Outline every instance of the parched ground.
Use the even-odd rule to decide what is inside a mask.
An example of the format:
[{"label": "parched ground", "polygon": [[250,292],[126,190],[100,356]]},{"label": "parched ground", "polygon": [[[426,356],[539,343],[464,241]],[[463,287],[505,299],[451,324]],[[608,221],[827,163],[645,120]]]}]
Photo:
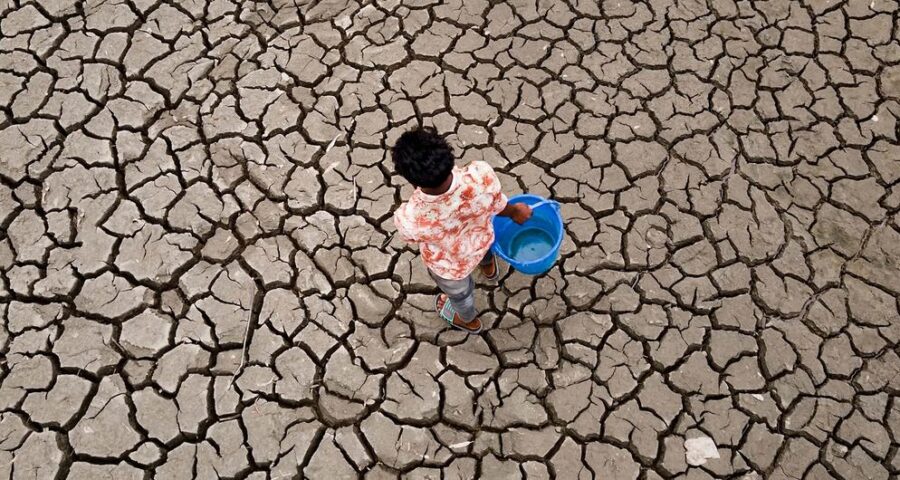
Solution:
[{"label": "parched ground", "polygon": [[[897,119],[900,114],[900,5],[892,0],[445,1],[1,0],[0,22],[0,479],[387,478],[430,479],[886,479],[900,475],[900,313],[900,154]],[[497,168],[508,193],[531,192],[560,199],[568,224],[562,257],[553,271],[537,279],[507,272],[499,286],[484,285],[478,296],[489,330],[479,337],[448,330],[432,312],[434,290],[412,248],[392,237],[391,211],[411,192],[393,172],[385,150],[401,131],[422,121],[447,134],[463,162],[485,160]]]}]

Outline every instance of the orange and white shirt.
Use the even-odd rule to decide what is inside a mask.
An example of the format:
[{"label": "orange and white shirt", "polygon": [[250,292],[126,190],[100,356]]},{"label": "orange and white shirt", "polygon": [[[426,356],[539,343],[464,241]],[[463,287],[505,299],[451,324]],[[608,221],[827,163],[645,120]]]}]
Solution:
[{"label": "orange and white shirt", "polygon": [[442,195],[428,195],[417,188],[408,201],[400,206],[394,215],[394,221],[399,235],[406,241],[418,243],[424,264],[436,275],[449,280],[459,280],[467,277],[479,264],[494,241],[492,217],[506,207],[507,197],[502,193],[499,179],[487,162],[475,161],[465,167],[453,169],[453,178],[450,188]]}]

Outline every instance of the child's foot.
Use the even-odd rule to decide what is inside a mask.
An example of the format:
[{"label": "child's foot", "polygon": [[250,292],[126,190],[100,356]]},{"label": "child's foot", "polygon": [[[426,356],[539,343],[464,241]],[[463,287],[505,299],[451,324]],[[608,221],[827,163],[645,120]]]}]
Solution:
[{"label": "child's foot", "polygon": [[496,256],[493,256],[491,262],[488,264],[479,266],[481,272],[486,278],[486,279],[491,281],[496,280],[499,276],[499,269],[497,261]]},{"label": "child's foot", "polygon": [[453,327],[463,330],[469,333],[476,334],[481,332],[482,326],[480,320],[476,318],[469,322],[464,321],[453,308],[445,294],[441,294],[437,297],[435,306],[437,311],[441,317]]}]

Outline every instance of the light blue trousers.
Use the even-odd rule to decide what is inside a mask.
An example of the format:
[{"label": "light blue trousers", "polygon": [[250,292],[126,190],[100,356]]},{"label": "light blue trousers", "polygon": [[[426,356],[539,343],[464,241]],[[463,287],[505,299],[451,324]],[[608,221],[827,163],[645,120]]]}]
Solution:
[{"label": "light blue trousers", "polygon": [[[465,278],[458,280],[451,280],[443,278],[435,274],[429,268],[428,272],[442,292],[447,295],[454,309],[465,322],[469,322],[475,319],[477,315],[477,311],[475,307],[474,289],[475,283],[471,274]],[[489,249],[485,256],[481,261],[481,265],[486,265],[493,261],[493,255]]]}]

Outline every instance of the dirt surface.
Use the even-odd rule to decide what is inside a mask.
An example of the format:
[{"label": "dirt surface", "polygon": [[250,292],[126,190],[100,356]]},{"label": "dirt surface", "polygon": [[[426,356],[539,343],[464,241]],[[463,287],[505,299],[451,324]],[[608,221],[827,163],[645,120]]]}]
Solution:
[{"label": "dirt surface", "polygon": [[[900,474],[900,313],[899,3],[887,0],[492,1],[1,0],[0,22],[0,479],[265,478],[470,479],[885,479]],[[484,159],[497,169],[508,193],[529,192],[559,199],[568,224],[562,258],[551,272],[536,279],[505,271],[500,286],[484,285],[477,295],[487,332],[477,337],[450,330],[432,313],[434,288],[412,248],[392,236],[391,212],[411,191],[393,172],[385,148],[419,120],[447,134],[463,163]]]}]

